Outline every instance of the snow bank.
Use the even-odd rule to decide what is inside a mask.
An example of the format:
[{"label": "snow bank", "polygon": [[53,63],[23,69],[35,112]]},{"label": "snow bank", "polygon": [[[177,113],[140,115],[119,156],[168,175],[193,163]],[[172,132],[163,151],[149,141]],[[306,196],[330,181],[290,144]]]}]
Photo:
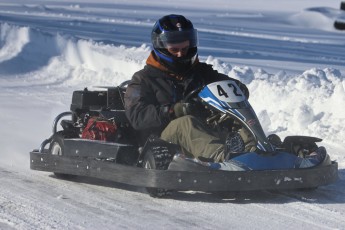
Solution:
[{"label": "snow bank", "polygon": [[336,8],[324,7],[316,7],[312,8],[309,8],[299,12],[289,17],[289,21],[295,25],[297,25],[303,27],[319,29],[329,31],[336,31],[336,30],[333,25],[335,20],[339,18],[345,18],[345,12],[342,11]]},{"label": "snow bank", "polygon": [[[41,85],[62,85],[67,86],[80,85],[84,86],[101,84],[110,85],[118,84],[125,79],[129,78],[133,73],[141,68],[144,64],[150,48],[144,44],[140,47],[136,47],[128,48],[124,46],[116,46],[97,43],[90,40],[80,40],[58,34],[53,35],[43,33],[39,31],[27,28],[20,28],[6,24],[2,24],[0,43],[3,44],[0,50],[0,66],[2,66],[0,73],[6,76],[15,76],[23,79],[23,83],[16,80],[7,79],[10,83],[1,83],[5,86],[20,85],[24,86]],[[25,60],[25,66],[23,66],[23,60]]]},{"label": "snow bank", "polygon": [[29,28],[25,27],[21,27],[21,28],[14,26],[10,26],[7,24],[3,24],[1,25],[0,36],[0,43],[1,47],[0,54],[0,62],[3,62],[11,59],[18,55],[22,50],[24,46],[28,43],[29,39],[28,35],[29,33]]},{"label": "snow bank", "polygon": [[333,29],[332,29],[334,21],[334,19],[328,17],[320,12],[313,11],[309,10],[310,11],[303,11],[294,15],[290,17],[290,21],[296,25],[299,25],[305,27],[328,30],[335,30]]}]

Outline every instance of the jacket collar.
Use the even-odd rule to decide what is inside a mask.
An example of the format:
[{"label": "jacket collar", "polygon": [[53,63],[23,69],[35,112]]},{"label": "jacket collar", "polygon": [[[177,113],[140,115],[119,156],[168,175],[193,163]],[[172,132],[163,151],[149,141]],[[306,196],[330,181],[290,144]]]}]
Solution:
[{"label": "jacket collar", "polygon": [[[147,60],[146,59],[146,64],[154,67],[168,73],[170,76],[178,80],[180,80],[184,79],[184,74],[178,74],[173,72],[159,62],[154,54],[154,51],[151,51],[151,52]],[[198,57],[191,68],[191,69],[199,63]]]},{"label": "jacket collar", "polygon": [[168,68],[161,64],[157,59],[154,54],[154,51],[151,51],[151,52],[147,60],[146,59],[146,64],[152,66],[161,70],[165,72],[171,72]]}]

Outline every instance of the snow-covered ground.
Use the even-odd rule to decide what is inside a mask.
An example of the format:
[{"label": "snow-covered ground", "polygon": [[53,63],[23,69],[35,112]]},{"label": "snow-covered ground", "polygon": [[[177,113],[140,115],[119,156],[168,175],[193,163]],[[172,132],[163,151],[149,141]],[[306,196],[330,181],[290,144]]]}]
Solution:
[{"label": "snow-covered ground", "polygon": [[[345,32],[334,30],[333,23],[336,18],[345,19],[345,12],[339,11],[340,1],[330,0],[248,0],[238,1],[216,0],[212,1],[184,0],[165,1],[87,0],[32,0],[0,0],[0,186],[0,229],[213,229],[343,229],[345,225],[345,171],[345,157],[343,153],[345,134],[344,123],[345,119]],[[169,199],[154,199],[148,196],[143,189],[94,179],[80,178],[74,181],[57,180],[49,173],[29,170],[29,151],[39,146],[41,141],[51,135],[51,124],[56,115],[64,111],[68,111],[73,91],[96,85],[116,85],[130,78],[134,72],[142,68],[150,51],[150,32],[153,24],[159,17],[171,13],[183,14],[192,20],[199,33],[200,41],[199,54],[201,60],[214,65],[215,69],[247,84],[251,94],[250,100],[268,134],[275,133],[283,137],[293,134],[317,136],[321,138],[331,157],[339,163],[339,181],[312,192],[293,191],[280,193],[266,191],[218,196],[214,194],[187,192],[177,193]]]}]

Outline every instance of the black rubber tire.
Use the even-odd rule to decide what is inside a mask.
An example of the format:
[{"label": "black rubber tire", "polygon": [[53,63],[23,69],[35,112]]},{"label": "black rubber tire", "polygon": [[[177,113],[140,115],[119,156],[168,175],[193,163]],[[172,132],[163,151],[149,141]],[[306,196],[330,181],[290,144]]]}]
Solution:
[{"label": "black rubber tire", "polygon": [[[65,149],[64,148],[64,135],[62,131],[61,131],[54,134],[50,143],[49,149],[49,153],[53,155],[63,156],[64,154]],[[63,179],[72,179],[76,177],[77,176],[73,175],[61,173],[54,172],[54,176],[55,174],[56,178]]]},{"label": "black rubber tire", "polygon": [[[150,148],[146,153],[143,160],[143,167],[147,169],[158,170],[167,170],[168,167],[172,159],[173,155],[171,154],[166,146],[160,146],[158,147]],[[151,197],[160,198],[162,198],[168,196],[172,194],[172,190],[170,190],[162,188],[149,188],[147,187],[146,189],[148,193]]]},{"label": "black rubber tire", "polygon": [[64,136],[62,132],[58,132],[54,134],[50,143],[49,149],[49,153],[53,155],[57,155],[62,156],[64,155]]}]

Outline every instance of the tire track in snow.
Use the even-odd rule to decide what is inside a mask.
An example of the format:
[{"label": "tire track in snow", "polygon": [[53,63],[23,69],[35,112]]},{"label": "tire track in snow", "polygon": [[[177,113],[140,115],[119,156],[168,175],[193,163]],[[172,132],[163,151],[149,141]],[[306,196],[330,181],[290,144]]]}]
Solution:
[{"label": "tire track in snow", "polygon": [[[324,190],[327,192],[327,188],[318,188],[322,191],[296,192],[275,192],[271,194],[280,200],[277,204],[253,204],[266,212],[267,213],[272,213],[272,216],[281,216],[280,220],[289,219],[286,228],[291,230],[291,221],[298,224],[300,229],[304,228],[304,226],[309,229],[341,229],[345,224],[343,217],[343,213],[335,210],[333,205],[327,205],[327,203],[333,204],[334,202],[332,198],[332,192],[325,195],[322,194]],[[317,193],[316,198],[308,198],[308,197],[313,197],[313,193]],[[280,208],[282,204],[284,204],[284,209]]]},{"label": "tire track in snow", "polygon": [[[1,178],[0,180],[1,186],[0,203],[1,207],[0,215],[0,219],[4,219],[9,225],[14,227],[17,229],[56,229],[61,227],[66,229],[76,225],[65,217],[66,215],[63,210],[58,208],[59,201],[55,199],[50,199],[54,192],[53,184],[49,186],[40,184],[39,181],[33,181],[32,178],[16,173],[11,172],[4,175],[4,171],[0,171]],[[39,193],[36,189],[40,187],[44,187],[47,193]]]}]

